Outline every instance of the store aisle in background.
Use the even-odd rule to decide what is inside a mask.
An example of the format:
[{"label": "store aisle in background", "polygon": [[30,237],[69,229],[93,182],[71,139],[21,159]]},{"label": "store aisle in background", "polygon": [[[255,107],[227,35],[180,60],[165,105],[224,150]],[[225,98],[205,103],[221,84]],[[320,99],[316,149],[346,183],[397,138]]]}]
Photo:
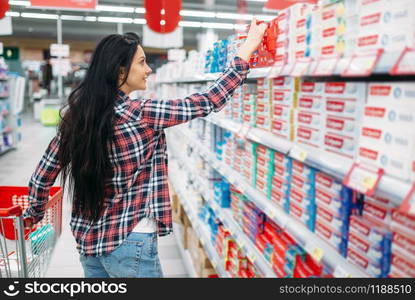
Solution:
[{"label": "store aisle in background", "polygon": [[[48,144],[56,132],[55,127],[45,127],[33,119],[31,114],[23,115],[22,140],[17,149],[0,156],[0,185],[23,186],[27,186],[30,178],[35,168]],[[56,245],[46,276],[59,278],[66,277],[83,277],[83,271],[79,261],[79,255],[76,249],[76,244],[69,227],[70,207],[66,198],[64,198],[63,209],[63,227],[62,234]],[[175,238],[173,234],[159,239],[159,254],[165,278],[166,277],[188,277],[188,275]]]}]

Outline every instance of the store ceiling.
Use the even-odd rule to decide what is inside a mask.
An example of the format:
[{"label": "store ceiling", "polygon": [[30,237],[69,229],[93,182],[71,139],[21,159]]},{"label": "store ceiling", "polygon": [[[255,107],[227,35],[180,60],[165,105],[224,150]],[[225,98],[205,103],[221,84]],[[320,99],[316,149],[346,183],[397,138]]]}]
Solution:
[{"label": "store ceiling", "polygon": [[[109,23],[78,21],[62,20],[63,36],[63,43],[65,40],[82,41],[97,41],[108,34],[117,32],[117,23]],[[43,38],[48,39],[56,39],[57,33],[56,20],[49,20],[18,17],[13,17],[13,34],[17,37]],[[182,0],[182,10],[208,11],[225,13],[237,13],[237,0],[206,0]],[[144,14],[101,11],[97,12],[63,11],[59,11],[51,9],[44,10],[21,6],[11,5],[11,12],[28,13],[36,13],[55,14],[83,16],[96,16],[132,18],[144,18]],[[202,32],[207,29],[199,28],[184,27],[184,46],[197,48],[197,33]],[[99,0],[99,5],[136,7],[143,7],[143,0]],[[247,1],[247,9],[246,13],[250,14],[271,15],[263,11],[264,2]],[[230,23],[235,24],[236,20],[229,19],[207,18],[183,16],[181,20],[192,21],[199,21],[221,23]],[[123,24],[123,31],[134,31],[141,34],[143,25],[135,24]],[[214,29],[221,39],[233,33],[233,30]]]}]

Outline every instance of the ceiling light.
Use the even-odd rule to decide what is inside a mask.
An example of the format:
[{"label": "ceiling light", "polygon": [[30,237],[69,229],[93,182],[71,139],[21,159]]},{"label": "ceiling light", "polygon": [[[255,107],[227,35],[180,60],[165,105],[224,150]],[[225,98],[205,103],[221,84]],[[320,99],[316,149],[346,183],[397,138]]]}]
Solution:
[{"label": "ceiling light", "polygon": [[67,15],[62,15],[60,16],[62,20],[80,21],[83,21],[84,19],[84,17],[83,16]]},{"label": "ceiling light", "polygon": [[146,9],[145,11],[145,8],[139,7],[140,8],[135,8],[135,12],[138,13],[145,13]]},{"label": "ceiling light", "polygon": [[268,2],[268,0],[248,0],[246,1],[255,2]]},{"label": "ceiling light", "polygon": [[9,3],[10,5],[21,6],[29,6],[31,5],[30,1],[14,1],[10,0]]},{"label": "ceiling light", "polygon": [[87,16],[83,19],[86,21],[91,22],[96,22],[97,21],[97,17],[93,16]]},{"label": "ceiling light", "polygon": [[127,18],[109,17],[98,17],[98,22],[118,23],[132,23],[133,21],[133,19],[131,18]]},{"label": "ceiling light", "polygon": [[13,17],[20,17],[20,13],[18,12],[12,12],[8,11],[7,13],[6,11],[6,16]]},{"label": "ceiling light", "polygon": [[136,24],[146,24],[146,20],[141,18],[137,18],[133,20],[133,23]]},{"label": "ceiling light", "polygon": [[223,29],[234,29],[234,24],[228,23],[217,23],[203,22],[202,25],[203,28]]},{"label": "ceiling light", "polygon": [[246,14],[228,13],[216,13],[216,18],[223,19],[232,19],[236,20],[240,19],[245,20],[252,20],[253,16],[252,14]]},{"label": "ceiling light", "polygon": [[184,21],[180,21],[179,24],[179,26],[184,27],[193,27],[198,28],[202,26],[202,23],[200,22]]},{"label": "ceiling light", "polygon": [[100,5],[97,5],[96,8],[96,10],[102,11],[117,12],[121,12],[132,13],[136,10],[135,9],[134,7],[114,6]]},{"label": "ceiling light", "polygon": [[196,11],[192,10],[181,10],[180,13],[181,16],[201,17],[214,18],[215,18],[215,13],[213,12]]},{"label": "ceiling light", "polygon": [[53,14],[49,14],[31,13],[23,13],[22,12],[21,17],[25,18],[29,18],[46,19],[58,19],[58,15]]}]

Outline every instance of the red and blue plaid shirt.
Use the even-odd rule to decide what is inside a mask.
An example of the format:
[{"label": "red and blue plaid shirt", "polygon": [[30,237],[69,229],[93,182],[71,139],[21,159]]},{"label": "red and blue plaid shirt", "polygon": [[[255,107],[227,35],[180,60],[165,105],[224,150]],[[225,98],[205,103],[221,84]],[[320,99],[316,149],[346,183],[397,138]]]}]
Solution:
[{"label": "red and blue plaid shirt", "polygon": [[[194,94],[184,99],[172,100],[132,100],[120,90],[115,105],[115,116],[114,139],[108,143],[110,160],[112,167],[112,177],[107,179],[105,200],[106,206],[104,213],[100,219],[94,223],[89,220],[72,214],[70,225],[77,244],[77,248],[81,255],[99,256],[110,253],[125,240],[127,236],[143,217],[154,218],[157,222],[158,235],[163,236],[172,232],[172,216],[168,185],[166,139],[163,129],[186,122],[198,117],[204,117],[211,113],[220,111],[231,97],[235,89],[243,83],[249,71],[249,64],[237,56],[224,72],[205,92]],[[57,156],[59,144],[59,136],[54,136],[30,180],[29,187],[29,195],[30,207],[25,211],[24,217],[33,217],[36,223],[42,219],[50,190],[61,168]]]}]

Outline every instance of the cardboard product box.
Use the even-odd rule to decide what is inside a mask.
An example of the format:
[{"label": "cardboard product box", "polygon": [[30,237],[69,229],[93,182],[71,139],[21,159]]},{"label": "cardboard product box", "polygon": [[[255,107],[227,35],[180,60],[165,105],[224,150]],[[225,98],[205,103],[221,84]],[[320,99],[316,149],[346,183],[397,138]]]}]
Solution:
[{"label": "cardboard product box", "polygon": [[277,119],[273,119],[272,121],[271,128],[271,132],[277,136],[288,140],[293,140],[294,130],[293,126],[290,122],[282,120]]},{"label": "cardboard product box", "polygon": [[292,185],[290,187],[290,204],[295,203],[297,206],[302,208],[308,211],[312,211],[315,210],[315,201],[313,197],[313,192],[308,193],[303,191]]},{"label": "cardboard product box", "polygon": [[340,231],[337,230],[333,228],[323,220],[319,218],[317,218],[315,224],[315,231],[318,236],[325,240],[331,245],[343,256],[347,255],[346,254],[347,239],[347,235],[345,235]]},{"label": "cardboard product box", "polygon": [[382,265],[377,261],[373,261],[368,258],[363,252],[349,245],[347,249],[347,260],[360,267],[366,272],[370,275],[377,278],[381,278],[383,274]]},{"label": "cardboard product box", "polygon": [[298,99],[298,109],[301,110],[306,110],[318,112],[323,112],[325,107],[325,103],[323,97],[319,94],[310,94],[300,93]]},{"label": "cardboard product box", "polygon": [[348,232],[349,224],[349,214],[342,214],[335,210],[333,210],[320,203],[317,203],[317,217],[316,215],[317,220],[321,220],[325,222],[333,228],[340,232],[345,236],[347,236]]},{"label": "cardboard product box", "polygon": [[280,91],[297,92],[299,88],[299,82],[300,82],[299,78],[292,77],[288,76],[281,76],[272,79],[272,87],[273,91],[276,90]]},{"label": "cardboard product box", "polygon": [[319,187],[323,188],[331,192],[340,194],[342,190],[343,186],[341,182],[338,181],[329,175],[319,171],[315,172],[315,176],[316,188]]},{"label": "cardboard product box", "polygon": [[267,131],[271,131],[271,119],[268,113],[267,115],[257,113],[256,116],[256,128],[262,129]]},{"label": "cardboard product box", "polygon": [[297,93],[295,92],[288,91],[276,89],[273,89],[272,94],[272,102],[273,106],[275,104],[282,105],[290,107],[296,107],[297,99]]},{"label": "cardboard product box", "polygon": [[295,110],[293,109],[289,106],[281,105],[277,104],[273,104],[272,109],[272,120],[278,120],[285,121],[291,123],[293,123]]},{"label": "cardboard product box", "polygon": [[395,275],[398,271],[399,276],[397,276],[403,278],[401,277],[414,278],[415,276],[415,262],[413,258],[413,257],[408,256],[405,254],[398,251],[394,251],[392,254],[391,265],[391,273]]},{"label": "cardboard product box", "polygon": [[365,198],[364,203],[362,215],[363,217],[368,216],[373,218],[381,224],[390,225],[392,220],[393,208],[389,206],[380,203],[380,202],[367,198]]},{"label": "cardboard product box", "polygon": [[290,200],[290,207],[289,211],[290,215],[294,217],[298,220],[304,224],[312,231],[314,231],[315,221],[315,210],[309,209],[304,208],[298,205],[294,202]]},{"label": "cardboard product box", "polygon": [[320,130],[324,125],[324,116],[325,118],[324,112],[318,111],[298,110],[295,113],[295,123],[300,126],[304,126],[318,129]]}]

